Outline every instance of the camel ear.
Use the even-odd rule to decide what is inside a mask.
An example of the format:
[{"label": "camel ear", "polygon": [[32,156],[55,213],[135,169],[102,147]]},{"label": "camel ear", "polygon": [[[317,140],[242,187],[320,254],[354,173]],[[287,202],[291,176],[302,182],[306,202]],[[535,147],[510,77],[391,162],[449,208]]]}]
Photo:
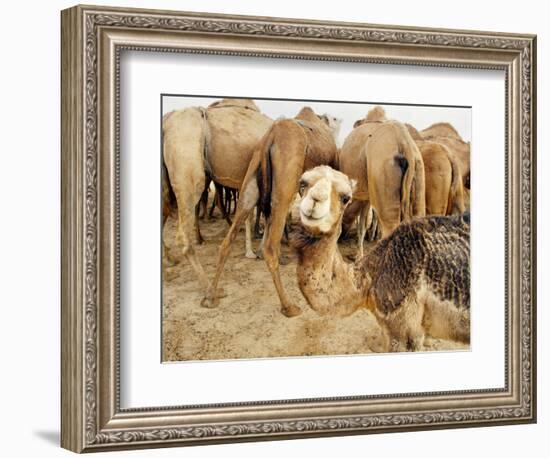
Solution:
[{"label": "camel ear", "polygon": [[352,191],[352,195],[354,193],[357,187],[357,180],[353,179],[351,179],[350,182],[351,187]]}]

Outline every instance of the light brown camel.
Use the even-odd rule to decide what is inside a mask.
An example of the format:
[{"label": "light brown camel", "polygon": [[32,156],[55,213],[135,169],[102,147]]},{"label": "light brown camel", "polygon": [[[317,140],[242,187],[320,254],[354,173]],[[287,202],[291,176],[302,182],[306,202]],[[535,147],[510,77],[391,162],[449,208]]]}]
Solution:
[{"label": "light brown camel", "polygon": [[453,126],[448,123],[443,122],[436,123],[421,131],[420,134],[424,140],[431,140],[445,145],[458,162],[461,171],[463,186],[465,190],[465,196],[467,207],[469,207],[470,175],[470,143],[464,141]]},{"label": "light brown camel", "polygon": [[426,215],[442,215],[461,214],[465,211],[464,193],[462,179],[459,165],[454,157],[443,144],[437,142],[427,141],[416,142],[422,155],[425,170],[426,196]]},{"label": "light brown camel", "polygon": [[301,201],[296,210],[296,221],[290,235],[291,243],[298,253],[297,277],[300,289],[312,309],[321,314],[347,315],[364,306],[373,313],[389,338],[388,349],[393,351],[422,350],[425,336],[468,342],[470,337],[470,281],[469,214],[446,217],[436,216],[417,218],[402,224],[389,236],[379,241],[367,255],[352,264],[345,263],[336,243],[340,234],[343,214],[352,196],[354,184],[347,176],[326,166],[309,170],[302,176]]},{"label": "light brown camel", "polygon": [[426,215],[441,215],[462,214],[465,209],[463,183],[459,164],[454,156],[445,145],[434,141],[424,140],[420,134],[414,127],[409,124],[405,124],[411,136],[416,143],[421,153],[423,160],[425,172]]},{"label": "light brown camel", "polygon": [[332,129],[328,126],[325,120],[315,114],[311,108],[305,106],[294,119],[278,119],[256,148],[241,189],[233,224],[220,247],[217,269],[211,288],[201,304],[206,307],[216,307],[219,302],[218,284],[232,243],[242,222],[246,220],[258,202],[266,219],[266,223],[262,242],[262,252],[273,279],[281,304],[281,311],[285,316],[292,317],[301,313],[301,309],[288,297],[281,280],[279,270],[280,244],[290,206],[298,190],[298,182],[303,171],[321,164],[335,165],[337,160],[337,149]]},{"label": "light brown camel", "polygon": [[354,195],[354,200],[361,201],[363,205],[355,204],[349,208],[346,221],[353,221],[358,214],[360,215],[358,226],[359,256],[363,255],[363,243],[365,232],[365,222],[369,212],[369,203],[374,209],[380,225],[382,237],[387,237],[400,223],[413,217],[425,215],[425,195],[424,168],[421,154],[404,125],[396,121],[388,121],[383,108],[378,106],[368,113],[365,119],[356,122],[355,127],[345,140],[339,155],[339,170],[358,182]]},{"label": "light brown camel", "polygon": [[[197,257],[191,235],[195,226],[195,209],[205,188],[205,180],[206,174],[221,185],[233,188],[239,188],[244,178],[255,147],[272,125],[272,120],[261,113],[253,101],[244,99],[226,99],[210,105],[207,109],[194,107],[168,113],[163,118],[163,155],[169,178],[169,183],[176,197],[178,210],[178,224],[176,240],[184,255],[191,264],[203,289],[208,290],[209,282],[201,264]],[[247,255],[252,257],[250,222],[247,220]]]}]

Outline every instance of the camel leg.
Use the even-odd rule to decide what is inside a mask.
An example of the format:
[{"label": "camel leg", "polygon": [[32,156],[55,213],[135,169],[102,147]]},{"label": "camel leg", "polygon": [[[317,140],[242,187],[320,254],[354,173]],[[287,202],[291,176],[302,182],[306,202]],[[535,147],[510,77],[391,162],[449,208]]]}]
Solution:
[{"label": "camel leg", "polygon": [[256,206],[256,214],[254,232],[254,238],[262,238],[263,234],[260,227],[261,211],[259,206]]},{"label": "camel leg", "polygon": [[[176,265],[180,261],[175,257],[173,256],[169,248],[166,243],[164,236],[164,228],[171,211],[169,199],[168,188],[164,188],[164,182],[163,184],[163,203],[162,226],[161,232],[162,236],[162,244],[163,254],[162,258],[164,263],[168,266],[172,266]],[[166,180],[166,184],[168,183]],[[164,181],[164,175],[163,178]]]},{"label": "camel leg", "polygon": [[368,204],[363,205],[361,209],[359,218],[357,231],[358,243],[358,259],[362,258],[364,254],[364,241],[366,229],[366,223],[368,214],[371,209],[370,204],[366,203]]},{"label": "camel leg", "polygon": [[[163,247],[162,256],[162,263],[163,281],[170,281],[177,277],[178,273],[176,269],[170,269],[178,264],[179,260],[173,256],[170,250],[165,241],[164,236],[162,238],[162,249]],[[162,228],[164,229],[164,224],[167,218],[162,218],[164,219]]]},{"label": "camel leg", "polygon": [[228,217],[231,213],[232,195],[232,194],[231,190],[227,188],[224,188],[224,201],[225,213]]},{"label": "camel leg", "polygon": [[182,253],[191,265],[197,276],[200,286],[206,291],[209,287],[209,282],[205,272],[196,254],[193,242],[191,240],[190,235],[193,231],[193,227],[195,226],[194,215],[194,206],[192,202],[186,202],[184,198],[181,194],[177,194],[176,197],[178,201],[178,225],[176,235],[176,240],[178,244],[182,249]]},{"label": "camel leg", "polygon": [[196,244],[200,244],[204,243],[204,239],[201,234],[200,230],[199,219],[200,215],[200,211],[202,204],[202,196],[201,199],[195,208],[195,228]]},{"label": "camel leg", "polygon": [[373,208],[371,206],[371,214],[372,216],[370,225],[366,236],[368,241],[370,242],[375,241],[379,233],[379,228],[378,219],[375,212]]},{"label": "camel leg", "polygon": [[[288,296],[283,286],[280,275],[279,267],[280,247],[288,212],[297,191],[297,184],[302,171],[303,165],[293,164],[293,162],[288,162],[281,167],[281,170],[274,171],[274,184],[271,198],[273,203],[272,208],[272,212],[266,224],[264,242],[262,249],[263,255],[272,276],[281,304],[281,311],[285,316],[290,317],[299,315],[302,311]],[[276,179],[284,180],[284,184]]]},{"label": "camel leg", "polygon": [[215,190],[213,199],[208,213],[208,219],[212,219],[214,210],[216,208],[217,204],[218,195],[217,190]]},{"label": "camel leg", "polygon": [[413,300],[411,304],[411,311],[408,324],[406,328],[406,346],[408,351],[420,351],[424,349],[424,343],[425,333],[422,324],[422,319],[424,307]]},{"label": "camel leg", "polygon": [[234,215],[236,212],[237,203],[238,199],[238,192],[237,190],[233,190],[232,192],[233,202],[233,206],[232,211],[233,212],[229,213]]},{"label": "camel leg", "polygon": [[165,242],[164,237],[162,242],[163,246],[163,259],[165,262],[167,266],[171,267],[175,265],[179,262],[177,258],[173,256],[170,249],[169,248]]},{"label": "camel leg", "polygon": [[214,279],[201,303],[202,307],[212,308],[216,307],[219,303],[220,294],[218,290],[219,281],[223,272],[224,266],[230,251],[231,246],[238,233],[240,227],[248,218],[259,198],[259,190],[256,180],[251,180],[247,185],[237,206],[236,214],[232,224],[219,249],[217,268]]},{"label": "camel leg", "polygon": [[232,225],[232,221],[229,215],[228,208],[227,209],[228,201],[228,196],[230,196],[230,192],[229,189],[224,187],[220,185],[216,185],[217,193],[219,197],[217,203],[223,218],[224,218],[230,227]]},{"label": "camel leg", "polygon": [[419,301],[417,297],[406,297],[403,301],[388,324],[392,340],[392,351],[420,351],[424,349],[424,345],[425,331],[423,327],[424,307],[424,303]]},{"label": "camel leg", "polygon": [[[178,217],[176,235],[176,244],[181,248],[183,256],[188,260],[196,274],[200,285],[202,289],[207,290],[209,286],[209,282],[205,272],[197,256],[192,238],[193,232],[197,231],[196,210],[204,188],[204,175],[195,176],[194,187],[189,187],[188,182],[180,180],[179,182],[175,179],[172,181],[177,203],[178,211]],[[176,172],[174,175],[179,176]],[[185,176],[193,176],[188,174]]]},{"label": "camel leg", "polygon": [[272,216],[266,227],[267,235],[263,249],[263,255],[272,276],[281,304],[281,311],[285,316],[290,317],[297,316],[302,312],[300,308],[291,301],[284,289],[280,276],[279,266],[280,244],[285,222],[286,212],[282,215],[276,211]]},{"label": "camel leg", "polygon": [[251,210],[249,217],[245,221],[245,257],[252,259],[256,259],[256,255],[253,250],[252,245],[252,232],[251,228],[252,222],[254,216]]},{"label": "camel leg", "polygon": [[205,183],[205,188],[201,196],[201,198],[198,206],[199,208],[197,214],[197,218],[204,219],[206,215],[209,191],[209,187],[210,185],[211,179],[207,177]]}]

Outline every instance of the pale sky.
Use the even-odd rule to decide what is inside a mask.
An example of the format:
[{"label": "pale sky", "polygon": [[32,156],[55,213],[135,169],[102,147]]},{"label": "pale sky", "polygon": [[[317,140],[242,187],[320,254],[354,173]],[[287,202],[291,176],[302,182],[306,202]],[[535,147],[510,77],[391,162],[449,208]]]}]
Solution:
[{"label": "pale sky", "polygon": [[[295,101],[285,100],[262,100],[254,99],[262,112],[274,120],[282,116],[292,118],[305,106],[309,106],[318,114],[326,113],[341,119],[342,121],[338,142],[340,146],[351,131],[356,120],[364,118],[368,111],[376,105],[367,103],[325,102]],[[388,105],[380,104],[385,108],[387,119],[394,119],[404,123],[408,123],[421,130],[437,122],[448,122],[453,125],[465,141],[471,141],[471,108],[430,106]],[[163,96],[163,114],[178,109],[194,106],[207,106],[221,98],[176,96]]]}]

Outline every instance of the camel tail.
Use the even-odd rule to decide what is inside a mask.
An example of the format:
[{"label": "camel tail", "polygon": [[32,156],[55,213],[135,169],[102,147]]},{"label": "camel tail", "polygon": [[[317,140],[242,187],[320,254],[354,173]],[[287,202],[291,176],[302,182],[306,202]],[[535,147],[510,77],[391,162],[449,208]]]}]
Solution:
[{"label": "camel tail", "polygon": [[411,216],[410,211],[410,197],[412,186],[412,176],[409,172],[409,162],[406,157],[397,154],[394,158],[396,165],[400,168],[402,176],[401,187],[401,220],[406,220]]},{"label": "camel tail", "polygon": [[401,221],[405,221],[415,216],[423,216],[426,214],[425,205],[425,186],[424,167],[418,151],[416,145],[405,127],[398,124],[391,124],[393,128],[401,139],[400,144],[400,153],[394,157],[395,162],[400,168],[402,173],[400,201],[400,213]]},{"label": "camel tail", "polygon": [[404,171],[402,167],[403,173],[401,191],[401,219],[406,220],[416,216],[425,216],[426,212],[425,201],[425,183],[424,166],[419,152],[416,145],[405,127],[399,126],[398,128],[404,138],[402,144],[402,153],[409,166]]},{"label": "camel tail", "polygon": [[415,164],[414,177],[412,195],[412,216],[426,216],[425,184],[425,176],[424,165],[422,159],[416,159]]},{"label": "camel tail", "polygon": [[274,140],[274,134],[272,128],[264,137],[261,142],[259,147],[260,159],[257,175],[257,180],[259,191],[259,208],[266,218],[270,217],[271,211],[272,175],[272,163],[271,152]]},{"label": "camel tail", "polygon": [[400,213],[402,222],[410,219],[414,216],[425,216],[425,201],[424,177],[422,164],[415,160],[410,161],[408,158],[401,155],[396,155],[394,159],[397,165],[401,170],[402,175],[401,186],[401,209]]},{"label": "camel tail", "polygon": [[162,165],[162,174],[161,178],[162,182],[162,207],[163,225],[166,220],[176,205],[176,197],[174,191],[170,182],[168,171],[163,160]]},{"label": "camel tail", "polygon": [[452,173],[451,185],[449,194],[449,198],[447,208],[447,214],[460,214],[464,213],[465,208],[464,195],[462,181],[462,176],[457,161],[449,153],[448,156],[451,165]]}]

